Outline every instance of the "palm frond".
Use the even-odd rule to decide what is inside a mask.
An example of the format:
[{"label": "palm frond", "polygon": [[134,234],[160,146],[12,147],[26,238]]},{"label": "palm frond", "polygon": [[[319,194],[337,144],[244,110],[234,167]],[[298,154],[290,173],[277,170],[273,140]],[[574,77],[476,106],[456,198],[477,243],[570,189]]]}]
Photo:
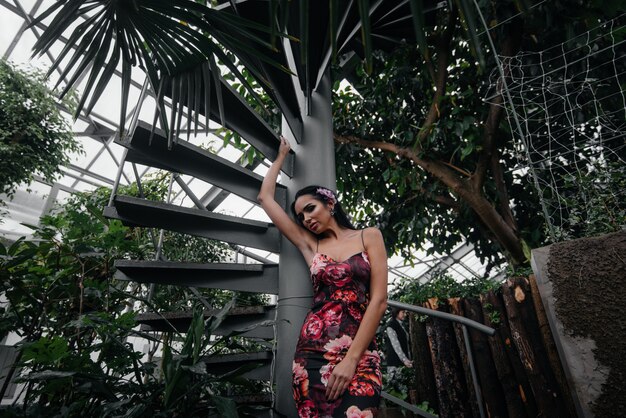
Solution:
[{"label": "palm frond", "polygon": [[370,9],[370,4],[369,0],[358,0],[358,10],[360,15],[361,21],[361,28],[362,42],[364,47],[365,57],[366,66],[367,70],[371,72],[372,68],[372,45],[371,32]]},{"label": "palm frond", "polygon": [[481,68],[485,69],[485,60],[480,41],[478,37],[476,22],[477,20],[473,2],[470,0],[455,0],[458,7],[463,25],[468,35],[471,49],[478,61]]},{"label": "palm frond", "polygon": [[[207,126],[212,84],[219,90],[219,72],[217,60],[228,67],[251,93],[258,97],[252,87],[217,42],[221,39],[227,40],[228,46],[236,56],[239,50],[282,68],[268,58],[266,51],[275,49],[272,43],[255,33],[260,32],[274,35],[275,30],[231,13],[217,11],[192,0],[136,0],[129,2],[105,0],[61,0],[56,2],[33,21],[32,26],[54,16],[33,48],[34,55],[41,55],[70,30],[66,44],[50,69],[49,75],[63,64],[59,83],[65,82],[62,96],[74,88],[88,71],[88,77],[74,116],[91,111],[104,92],[116,70],[121,66],[122,102],[120,117],[120,130],[124,130],[133,67],[140,67],[146,73],[157,96],[158,110],[157,115],[171,142],[179,132],[184,109],[187,106],[188,136],[192,125],[198,122],[200,110],[204,106]],[[164,98],[167,94],[172,100],[169,127],[164,112]],[[223,122],[223,104],[217,90],[220,115]]]},{"label": "palm frond", "polygon": [[430,59],[429,52],[425,32],[425,28],[424,9],[423,0],[411,0],[410,3],[414,29],[416,37],[417,42],[421,52],[424,58],[427,63]]}]

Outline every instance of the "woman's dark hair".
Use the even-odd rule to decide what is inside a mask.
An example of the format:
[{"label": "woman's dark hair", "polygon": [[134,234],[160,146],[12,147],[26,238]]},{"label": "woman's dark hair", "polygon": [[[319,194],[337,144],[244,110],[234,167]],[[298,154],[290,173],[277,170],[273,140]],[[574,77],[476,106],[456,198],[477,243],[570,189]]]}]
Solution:
[{"label": "woman's dark hair", "polygon": [[336,196],[336,194],[329,189],[318,185],[311,185],[301,189],[297,192],[291,205],[291,211],[299,225],[304,227],[295,210],[295,202],[300,196],[309,195],[313,196],[317,201],[327,204],[329,201],[331,195],[334,200],[334,214],[333,216],[339,225],[349,229],[356,230],[349,218],[341,206]]},{"label": "woman's dark hair", "polygon": [[392,319],[396,319],[400,311],[404,310],[403,309],[398,307],[392,307],[391,310],[391,317]]}]

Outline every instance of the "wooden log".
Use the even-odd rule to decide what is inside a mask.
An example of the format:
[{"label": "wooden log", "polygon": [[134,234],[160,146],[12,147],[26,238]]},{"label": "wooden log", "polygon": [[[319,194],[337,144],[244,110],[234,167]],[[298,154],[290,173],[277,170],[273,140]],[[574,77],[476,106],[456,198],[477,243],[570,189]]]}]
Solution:
[{"label": "wooden log", "polygon": [[[458,323],[453,324],[456,339],[464,372],[465,380],[467,386],[470,408],[471,408],[472,416],[476,418],[480,418],[480,412],[475,394],[475,388],[473,382],[465,341],[462,325]],[[448,300],[450,307],[451,313],[461,316],[465,316],[462,305],[460,302],[460,298],[450,298]]]},{"label": "wooden log", "polygon": [[[494,418],[502,418],[507,416],[507,409],[503,399],[505,399],[503,390],[493,361],[490,347],[486,335],[476,330],[468,329],[477,372],[480,384],[482,390],[483,400],[487,416]],[[478,299],[474,298],[468,298],[463,300],[463,305],[466,317],[478,322],[482,322],[482,307]]]},{"label": "wooden log", "polygon": [[412,355],[414,375],[414,391],[409,391],[416,393],[410,403],[420,404],[426,401],[433,410],[438,411],[438,398],[429,343],[426,328],[426,323],[429,319],[422,320],[424,318],[414,314],[409,314],[409,324],[410,342]]},{"label": "wooden log", "polygon": [[[453,327],[451,321],[435,318],[427,324],[427,334],[431,351],[433,366],[439,401],[439,418],[471,418],[471,409],[468,402],[468,394],[463,375],[460,357],[456,344]],[[435,299],[431,299],[426,303],[427,307],[445,312],[450,311],[445,304],[441,304]]]},{"label": "wooden log", "polygon": [[521,313],[522,309],[520,305],[525,300],[526,296],[524,292],[514,279],[508,279],[503,289],[503,298],[512,334],[513,340],[519,352],[520,358],[524,367],[538,407],[538,415],[544,417],[559,417],[558,409],[553,395],[553,391],[547,382],[533,348],[529,333]]},{"label": "wooden log", "polygon": [[515,373],[507,355],[507,349],[501,337],[500,328],[505,326],[501,318],[504,316],[504,312],[500,312],[489,302],[490,296],[493,297],[493,292],[480,296],[484,324],[496,329],[496,334],[487,338],[491,350],[493,361],[504,395],[504,399],[508,417],[511,418],[527,418],[526,410],[515,374]]},{"label": "wooden log", "polygon": [[517,390],[524,407],[527,417],[534,418],[538,416],[538,408],[523,364],[518,350],[512,338],[510,326],[501,292],[497,293],[490,291],[484,295],[486,301],[490,304],[493,315],[498,315],[500,322],[500,326],[496,329],[496,333],[501,341],[510,365],[514,374],[514,378],[517,384]]},{"label": "wooden log", "polygon": [[529,281],[527,278],[520,277],[513,279],[516,287],[515,291],[517,295],[521,295],[521,291],[525,296],[520,303],[521,308],[520,311],[522,320],[526,326],[532,347],[535,353],[538,365],[546,381],[547,389],[552,396],[555,402],[558,414],[556,417],[575,417],[576,415],[570,415],[563,393],[558,383],[556,378],[544,344],[533,299]]},{"label": "wooden log", "polygon": [[572,394],[559,357],[547,317],[544,308],[534,275],[529,275],[529,281],[533,304],[534,306],[539,329],[550,366],[553,372],[569,416],[576,417],[576,411]]}]

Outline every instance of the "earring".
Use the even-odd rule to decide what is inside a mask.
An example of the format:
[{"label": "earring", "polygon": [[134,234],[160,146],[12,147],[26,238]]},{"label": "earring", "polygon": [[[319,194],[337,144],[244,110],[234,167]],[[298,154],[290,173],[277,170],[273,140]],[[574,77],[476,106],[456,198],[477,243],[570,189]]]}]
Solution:
[{"label": "earring", "polygon": [[331,216],[334,216],[335,214],[335,210],[333,209],[332,208],[330,212]]}]

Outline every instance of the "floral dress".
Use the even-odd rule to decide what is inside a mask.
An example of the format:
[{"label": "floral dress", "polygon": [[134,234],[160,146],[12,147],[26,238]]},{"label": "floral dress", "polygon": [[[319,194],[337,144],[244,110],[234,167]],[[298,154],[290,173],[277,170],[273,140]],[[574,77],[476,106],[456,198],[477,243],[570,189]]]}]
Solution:
[{"label": "floral dress", "polygon": [[314,304],[306,317],[302,327],[293,362],[293,381],[294,397],[298,411],[299,417],[339,417],[360,418],[375,417],[379,403],[382,379],[379,353],[373,340],[358,362],[355,374],[347,390],[336,400],[331,402],[325,398],[326,386],[333,369],[345,356],[355,336],[369,301],[370,273],[370,265],[366,252],[360,252],[343,261],[339,262],[324,254],[316,253],[310,267],[314,291]]}]

